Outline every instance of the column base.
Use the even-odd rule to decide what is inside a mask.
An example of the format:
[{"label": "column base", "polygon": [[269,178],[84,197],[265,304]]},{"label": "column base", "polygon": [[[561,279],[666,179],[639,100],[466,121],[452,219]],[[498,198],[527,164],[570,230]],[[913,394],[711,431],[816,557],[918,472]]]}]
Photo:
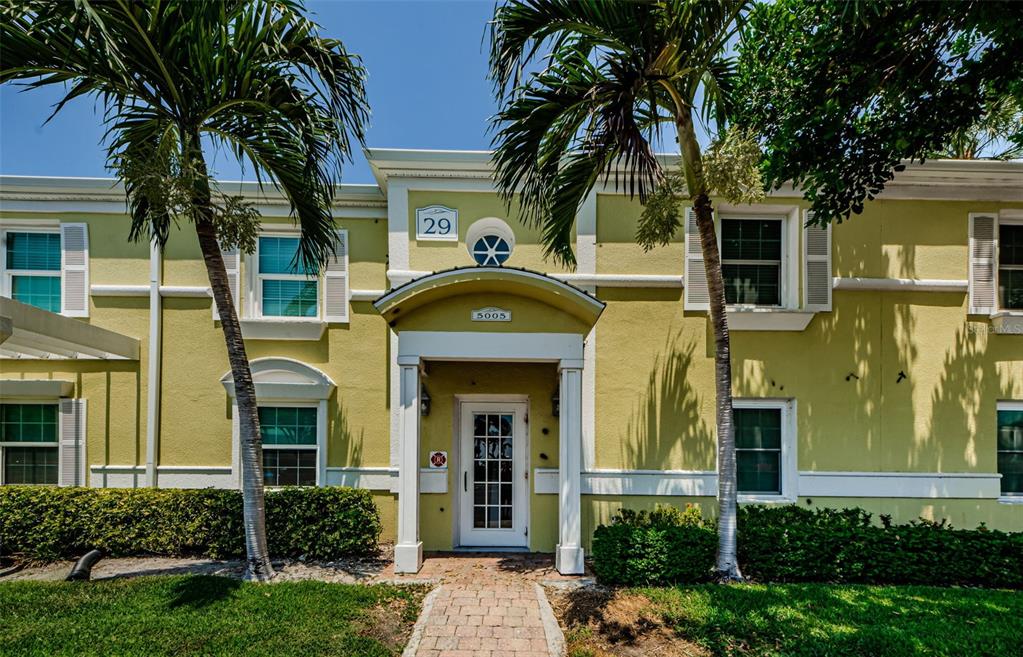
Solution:
[{"label": "column base", "polygon": [[562,547],[560,544],[556,546],[555,556],[556,562],[556,568],[560,574],[567,575],[581,575],[585,573],[584,558],[584,552],[583,548],[576,546],[570,546]]},{"label": "column base", "polygon": [[394,547],[394,573],[400,573],[413,574],[418,573],[422,566],[423,560],[423,554],[422,541],[414,544],[399,544]]}]

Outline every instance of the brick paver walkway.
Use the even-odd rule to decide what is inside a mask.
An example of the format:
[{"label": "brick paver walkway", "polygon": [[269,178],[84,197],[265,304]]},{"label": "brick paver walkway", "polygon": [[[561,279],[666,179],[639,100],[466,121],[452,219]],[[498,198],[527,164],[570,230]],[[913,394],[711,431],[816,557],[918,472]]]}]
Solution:
[{"label": "brick paver walkway", "polygon": [[414,657],[559,657],[561,637],[549,614],[546,629],[541,607],[549,608],[539,581],[566,579],[553,570],[551,557],[547,555],[444,554],[427,556],[422,571],[415,576],[395,578],[402,580],[429,579],[441,581],[425,608]]}]

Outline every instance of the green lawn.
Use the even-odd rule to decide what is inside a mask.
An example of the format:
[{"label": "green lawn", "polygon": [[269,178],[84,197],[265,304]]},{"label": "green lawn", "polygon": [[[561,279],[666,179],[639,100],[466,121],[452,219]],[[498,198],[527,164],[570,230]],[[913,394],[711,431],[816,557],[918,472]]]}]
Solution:
[{"label": "green lawn", "polygon": [[321,655],[383,656],[399,654],[418,613],[423,590],[383,586],[346,585],[317,582],[285,582],[268,585],[255,585],[228,578],[207,576],[165,576],[86,583],[42,582],[0,582],[0,655],[135,655],[151,657],[163,655],[259,655],[311,657]]},{"label": "green lawn", "polygon": [[1023,655],[1023,592],[949,588],[804,584],[800,585],[698,586],[626,590],[600,603],[563,601],[558,607],[571,629],[568,634],[572,657],[639,654],[644,653],[750,657],[904,657],[908,656],[1003,657]]}]

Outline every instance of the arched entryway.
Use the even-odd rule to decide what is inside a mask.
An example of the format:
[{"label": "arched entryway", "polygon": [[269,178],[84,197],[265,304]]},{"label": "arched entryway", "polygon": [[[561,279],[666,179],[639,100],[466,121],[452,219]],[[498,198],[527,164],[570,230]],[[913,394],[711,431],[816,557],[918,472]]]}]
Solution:
[{"label": "arched entryway", "polygon": [[[508,388],[508,383],[473,388],[433,390],[431,404],[437,404],[439,393],[452,413],[451,467],[447,474],[451,502],[447,516],[457,546],[537,546],[537,539],[523,540],[530,527],[551,527],[558,571],[568,574],[583,573],[580,510],[580,481],[582,446],[582,381],[585,338],[602,312],[605,304],[579,289],[538,272],[500,267],[473,267],[444,271],[422,277],[382,295],[374,305],[398,336],[399,400],[397,429],[399,450],[398,539],[395,551],[396,572],[418,572],[422,562],[420,467],[424,466],[423,439],[423,373],[433,364],[450,373],[451,363],[462,363],[468,369],[486,364],[533,364],[550,369],[557,398],[557,467],[546,469],[531,463],[530,453],[547,458],[539,449],[532,449],[528,440],[540,429],[528,427],[531,407],[552,404],[551,395]],[[539,523],[530,514],[554,512],[528,502],[537,493],[557,494],[557,521]]]}]

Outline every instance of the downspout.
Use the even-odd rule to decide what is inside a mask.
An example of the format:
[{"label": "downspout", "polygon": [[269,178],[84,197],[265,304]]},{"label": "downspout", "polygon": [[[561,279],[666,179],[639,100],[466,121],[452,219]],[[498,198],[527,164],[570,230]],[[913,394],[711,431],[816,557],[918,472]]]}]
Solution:
[{"label": "downspout", "polygon": [[162,250],[157,241],[153,240],[150,245],[149,324],[147,390],[146,449],[145,479],[147,487],[157,487],[156,467],[159,433],[161,387],[162,339],[162,301],[160,291],[162,279]]}]

